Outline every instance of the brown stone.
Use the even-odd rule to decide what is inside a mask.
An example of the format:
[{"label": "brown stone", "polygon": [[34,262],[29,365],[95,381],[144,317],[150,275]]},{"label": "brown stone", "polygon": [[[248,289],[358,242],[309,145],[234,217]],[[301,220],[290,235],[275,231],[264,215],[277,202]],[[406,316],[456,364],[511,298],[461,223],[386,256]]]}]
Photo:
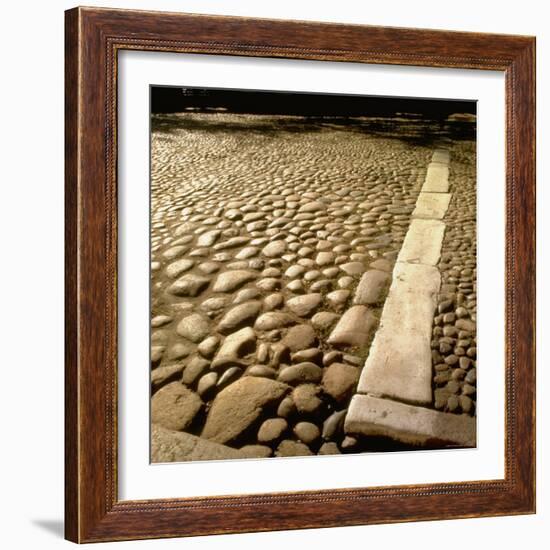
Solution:
[{"label": "brown stone", "polygon": [[212,404],[201,436],[219,443],[228,443],[236,440],[248,430],[257,424],[266,409],[275,405],[289,389],[285,384],[265,378],[246,376],[229,385],[217,395]]},{"label": "brown stone", "polygon": [[151,419],[153,423],[159,424],[168,429],[182,431],[189,427],[201,409],[203,404],[199,396],[179,382],[174,382],[165,386],[153,395],[151,403]]}]

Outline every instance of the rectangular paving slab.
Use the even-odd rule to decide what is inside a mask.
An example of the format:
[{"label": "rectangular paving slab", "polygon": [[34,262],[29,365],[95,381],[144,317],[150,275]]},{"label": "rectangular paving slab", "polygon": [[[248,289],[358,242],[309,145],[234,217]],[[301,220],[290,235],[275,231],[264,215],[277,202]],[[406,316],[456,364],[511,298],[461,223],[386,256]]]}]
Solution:
[{"label": "rectangular paving slab", "polygon": [[425,264],[431,266],[435,266],[438,262],[440,258],[442,242],[445,230],[445,224],[440,220],[422,219],[417,218],[412,220],[401,249],[397,259],[398,262],[407,262],[417,264]]},{"label": "rectangular paving slab", "polygon": [[440,163],[449,164],[450,160],[450,154],[449,150],[445,149],[438,149],[433,153],[432,158],[432,162],[436,162]]},{"label": "rectangular paving slab", "polygon": [[410,403],[425,405],[432,404],[432,390],[431,386],[432,374],[431,339],[433,315],[437,304],[437,294],[440,288],[440,273],[436,267],[397,262],[394,269],[392,283],[383,310],[378,331],[375,336],[366,362],[362,371],[357,391],[390,398]]},{"label": "rectangular paving slab", "polygon": [[352,399],[345,421],[344,429],[347,434],[359,434],[370,436],[388,437],[406,444],[424,446],[449,445],[463,447],[476,447],[476,421],[474,417],[441,412],[429,409],[365,395],[355,395]]},{"label": "rectangular paving slab", "polygon": [[449,183],[448,179],[449,175],[449,168],[447,164],[431,162],[428,167],[425,181],[422,188],[422,192],[432,192],[447,193],[449,189]]},{"label": "rectangular paving slab", "polygon": [[448,208],[452,194],[448,193],[435,193],[421,192],[417,200],[415,209],[412,214],[413,218],[439,219],[443,218]]}]

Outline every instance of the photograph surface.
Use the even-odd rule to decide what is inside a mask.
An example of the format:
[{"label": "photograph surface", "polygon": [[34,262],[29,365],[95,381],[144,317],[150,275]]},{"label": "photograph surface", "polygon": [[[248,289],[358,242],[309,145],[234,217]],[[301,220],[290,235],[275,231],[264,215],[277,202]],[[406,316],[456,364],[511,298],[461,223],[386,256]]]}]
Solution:
[{"label": "photograph surface", "polygon": [[198,88],[150,86],[151,397],[151,461],[155,463],[476,447],[476,103],[472,101]]}]

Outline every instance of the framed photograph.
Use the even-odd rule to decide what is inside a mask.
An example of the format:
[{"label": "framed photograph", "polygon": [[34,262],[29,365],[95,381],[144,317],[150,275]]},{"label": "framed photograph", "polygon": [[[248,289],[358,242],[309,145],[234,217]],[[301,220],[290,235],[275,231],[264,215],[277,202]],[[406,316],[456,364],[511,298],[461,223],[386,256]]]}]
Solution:
[{"label": "framed photograph", "polygon": [[66,538],[76,543],[534,513],[535,506],[535,41],[533,37],[76,7],[66,14]]}]

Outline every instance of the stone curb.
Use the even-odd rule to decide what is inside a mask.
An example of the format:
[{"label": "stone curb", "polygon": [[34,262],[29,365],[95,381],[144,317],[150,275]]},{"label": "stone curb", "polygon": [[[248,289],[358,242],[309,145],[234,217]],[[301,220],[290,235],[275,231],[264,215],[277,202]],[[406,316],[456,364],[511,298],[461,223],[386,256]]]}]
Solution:
[{"label": "stone curb", "polygon": [[[435,267],[439,261],[445,229],[443,219],[451,199],[448,182],[450,153],[444,149],[437,149],[434,153],[407,232],[393,271],[393,280],[383,308],[380,323],[361,374],[356,394],[353,398],[345,420],[346,433],[389,436],[401,442],[422,445],[437,443],[464,445],[472,443],[464,434],[455,438],[454,433],[471,433],[461,425],[471,423],[467,420],[455,420],[459,417],[416,406],[432,404],[432,376],[431,337],[433,317],[441,282],[439,270]],[[445,436],[446,429],[452,430]],[[449,416],[457,418],[445,420]]]},{"label": "stone curb", "polygon": [[421,192],[418,198],[415,209],[412,214],[412,218],[442,219],[447,211],[450,201],[452,195],[449,193],[437,193]]},{"label": "stone curb", "polygon": [[355,395],[352,399],[345,421],[344,428],[346,433],[350,434],[387,437],[411,445],[426,447],[441,445],[463,447],[476,447],[476,421],[475,417],[445,413],[434,410],[365,395]]},{"label": "stone curb", "polygon": [[435,266],[439,261],[445,229],[445,225],[442,221],[434,219],[413,219],[406,234],[402,247],[397,258],[397,262],[405,262],[411,264],[422,264],[430,266]]},{"label": "stone curb", "polygon": [[432,386],[431,339],[433,315],[437,302],[437,296],[440,286],[440,275],[437,267],[397,262],[393,274],[393,281],[385,303],[379,327],[374,338],[368,357],[361,373],[357,391],[361,393],[368,393],[387,397],[410,403],[429,405],[432,401]]},{"label": "stone curb", "polygon": [[433,162],[429,164],[427,171],[426,179],[421,192],[434,192],[447,193],[449,188],[448,179],[449,173],[449,169],[448,165],[441,162],[435,163]]}]

